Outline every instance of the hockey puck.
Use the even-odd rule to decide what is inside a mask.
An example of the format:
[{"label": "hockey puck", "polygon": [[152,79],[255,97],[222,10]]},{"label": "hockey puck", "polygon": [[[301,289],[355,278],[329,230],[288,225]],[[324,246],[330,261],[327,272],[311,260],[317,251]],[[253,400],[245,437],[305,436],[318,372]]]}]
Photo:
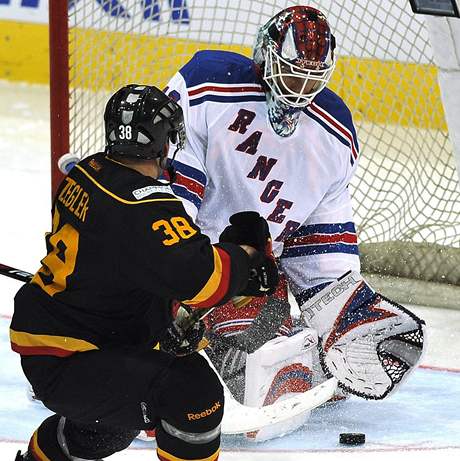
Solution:
[{"label": "hockey puck", "polygon": [[365,443],[365,434],[363,433],[341,433],[339,437],[339,440],[340,444],[351,445],[360,445]]}]

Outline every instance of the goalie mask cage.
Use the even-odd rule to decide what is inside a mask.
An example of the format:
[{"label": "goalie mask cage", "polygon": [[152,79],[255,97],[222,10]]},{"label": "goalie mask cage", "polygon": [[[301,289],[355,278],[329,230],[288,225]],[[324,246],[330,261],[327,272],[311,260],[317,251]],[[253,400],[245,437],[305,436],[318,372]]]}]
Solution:
[{"label": "goalie mask cage", "polygon": [[[352,111],[361,147],[360,165],[351,186],[363,268],[367,272],[460,286],[460,191],[455,161],[448,135],[432,52],[423,16],[414,15],[407,0],[318,0],[312,3],[326,14],[337,40],[337,67],[329,86],[343,98]],[[199,49],[222,49],[234,51],[250,56],[257,28],[281,9],[297,3],[283,0],[50,0],[51,111],[53,191],[60,179],[56,160],[63,154],[70,151],[82,157],[102,150],[104,146],[103,111],[109,93],[127,83],[147,83],[163,87],[171,76]]]}]

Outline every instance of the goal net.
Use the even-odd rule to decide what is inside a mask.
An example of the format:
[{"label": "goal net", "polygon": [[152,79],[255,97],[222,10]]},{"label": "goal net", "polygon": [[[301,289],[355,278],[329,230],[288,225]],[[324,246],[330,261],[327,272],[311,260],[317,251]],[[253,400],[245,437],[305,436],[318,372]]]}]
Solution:
[{"label": "goal net", "polygon": [[[337,67],[329,86],[341,96],[351,109],[357,129],[361,150],[360,165],[352,189],[363,267],[368,272],[460,285],[460,190],[452,147],[450,143],[430,44],[423,17],[413,14],[407,0],[319,0],[309,2],[327,15],[337,41]],[[68,34],[68,65],[52,76],[52,92],[57,80],[68,78],[68,146],[64,143],[53,154],[59,156],[69,149],[83,157],[103,149],[102,112],[109,93],[127,83],[148,83],[163,87],[171,76],[199,49],[226,49],[250,56],[257,28],[282,8],[299,3],[280,0],[68,0],[68,12],[62,13],[63,0],[54,0],[62,11],[51,16],[51,25],[61,20],[58,33]],[[54,118],[52,136],[67,137],[65,113]],[[52,59],[66,60],[66,43],[57,38],[58,43],[51,46]],[[66,89],[54,96],[58,103]]]}]

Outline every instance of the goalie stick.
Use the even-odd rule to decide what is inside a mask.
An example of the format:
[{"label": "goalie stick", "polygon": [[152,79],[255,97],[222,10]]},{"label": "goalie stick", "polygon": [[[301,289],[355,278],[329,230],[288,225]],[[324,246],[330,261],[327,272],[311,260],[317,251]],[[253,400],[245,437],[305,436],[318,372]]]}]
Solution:
[{"label": "goalie stick", "polygon": [[281,401],[277,401],[272,404],[261,407],[250,407],[239,403],[233,396],[223,380],[205,353],[202,350],[200,353],[204,356],[219,378],[223,387],[225,396],[224,417],[221,424],[221,430],[223,434],[235,434],[251,432],[288,420],[307,411],[315,409],[332,398],[337,388],[337,379],[331,378],[319,385],[307,391]]},{"label": "goalie stick", "polygon": [[[277,401],[270,405],[262,407],[250,407],[239,403],[235,399],[206,354],[202,350],[200,353],[204,356],[219,378],[223,386],[225,399],[224,416],[221,428],[223,434],[235,434],[251,432],[292,418],[300,414],[313,409],[321,405],[333,397],[337,386],[337,382],[335,378],[331,378],[319,385],[307,391],[281,401]],[[28,282],[32,279],[33,274],[0,263],[0,274],[24,282]],[[213,308],[196,310],[193,316],[196,321],[202,318],[212,311]]]}]

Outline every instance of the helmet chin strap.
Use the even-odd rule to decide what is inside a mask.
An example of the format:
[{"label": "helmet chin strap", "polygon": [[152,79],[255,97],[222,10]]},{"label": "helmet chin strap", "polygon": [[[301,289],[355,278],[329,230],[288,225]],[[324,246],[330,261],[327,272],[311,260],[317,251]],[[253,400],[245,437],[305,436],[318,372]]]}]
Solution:
[{"label": "helmet chin strap", "polygon": [[160,168],[168,173],[169,178],[168,182],[168,185],[172,185],[175,181],[177,176],[176,171],[173,165],[173,162],[176,156],[179,149],[177,146],[176,148],[173,155],[171,159],[168,158],[167,153],[166,155],[161,157],[159,163]]},{"label": "helmet chin strap", "polygon": [[271,125],[276,134],[282,137],[288,137],[292,135],[296,129],[302,108],[291,107],[283,103],[273,96],[271,91],[267,93],[268,114]]}]

